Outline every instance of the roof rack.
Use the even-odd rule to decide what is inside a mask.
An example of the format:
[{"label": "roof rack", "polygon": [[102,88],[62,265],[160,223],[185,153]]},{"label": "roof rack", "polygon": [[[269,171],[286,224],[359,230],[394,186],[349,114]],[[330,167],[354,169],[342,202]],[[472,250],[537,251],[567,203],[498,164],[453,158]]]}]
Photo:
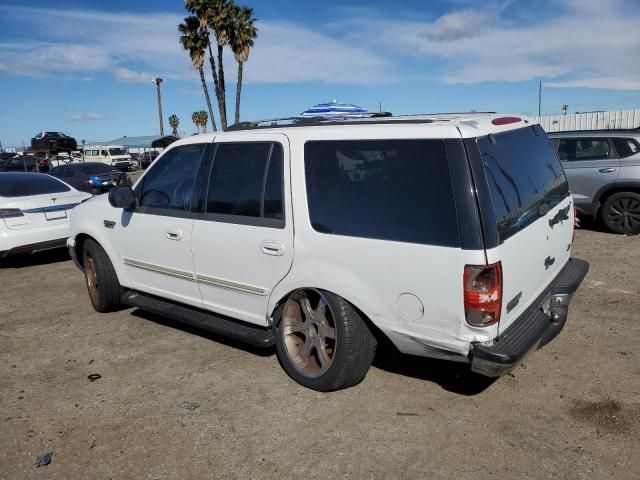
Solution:
[{"label": "roof rack", "polygon": [[492,114],[496,112],[459,112],[395,116],[388,112],[358,112],[351,114],[345,113],[325,115],[310,117],[296,116],[240,122],[227,127],[224,131],[237,131],[257,129],[283,128],[313,126],[389,124],[423,124],[438,121],[451,120],[447,118],[438,118],[453,115],[479,115]]}]

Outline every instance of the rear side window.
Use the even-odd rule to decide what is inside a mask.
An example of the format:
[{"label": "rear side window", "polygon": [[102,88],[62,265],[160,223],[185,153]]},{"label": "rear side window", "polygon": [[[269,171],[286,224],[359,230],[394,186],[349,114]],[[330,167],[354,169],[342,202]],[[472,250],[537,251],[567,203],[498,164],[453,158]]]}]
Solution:
[{"label": "rear side window", "polygon": [[66,192],[70,191],[70,187],[50,176],[42,174],[24,175],[19,176],[6,174],[0,175],[0,197],[17,197],[58,193]]},{"label": "rear side window", "polygon": [[196,176],[206,144],[193,144],[173,148],[153,165],[143,178],[142,185],[139,189],[140,207],[190,212]]},{"label": "rear side window", "polygon": [[559,139],[558,146],[558,154],[561,160],[566,161],[577,161],[600,160],[616,157],[607,138],[565,138]]},{"label": "rear side window", "polygon": [[305,144],[305,170],[310,219],[314,229],[322,233],[443,246],[459,246],[460,242],[451,177],[444,142],[439,140],[357,140],[353,141],[310,141]]},{"label": "rear side window", "polygon": [[477,141],[481,155],[501,241],[505,240],[535,221],[569,195],[569,187],[561,164],[551,143],[542,129],[536,126],[532,126],[499,134],[490,137],[481,137]]},{"label": "rear side window", "polygon": [[627,138],[619,138],[613,137],[613,142],[620,158],[625,158],[636,154],[640,152],[640,147],[637,142],[633,139]]},{"label": "rear side window", "polygon": [[[220,221],[232,221],[231,217],[245,217],[245,221],[238,223],[253,223],[266,226],[282,226],[284,217],[283,210],[283,151],[280,143],[258,142],[248,142],[244,143],[218,143],[213,165],[207,196],[207,213],[228,216],[215,218]],[[252,219],[270,219],[265,222],[250,220]],[[279,220],[273,223],[269,220]]]}]

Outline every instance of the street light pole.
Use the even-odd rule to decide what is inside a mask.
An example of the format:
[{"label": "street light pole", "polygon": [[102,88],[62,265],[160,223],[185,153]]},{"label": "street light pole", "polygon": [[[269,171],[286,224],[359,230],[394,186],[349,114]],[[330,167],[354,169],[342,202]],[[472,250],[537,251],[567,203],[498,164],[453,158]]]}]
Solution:
[{"label": "street light pole", "polygon": [[164,135],[163,124],[162,108],[160,86],[163,81],[163,79],[159,77],[155,77],[153,80],[156,86],[159,117],[160,129],[160,135]]}]

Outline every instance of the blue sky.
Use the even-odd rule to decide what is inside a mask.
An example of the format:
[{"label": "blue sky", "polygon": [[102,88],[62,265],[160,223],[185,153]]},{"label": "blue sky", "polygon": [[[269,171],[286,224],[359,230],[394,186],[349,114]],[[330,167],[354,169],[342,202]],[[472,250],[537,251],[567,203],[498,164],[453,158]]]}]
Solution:
[{"label": "blue sky", "polygon": [[[600,0],[452,0],[430,1],[408,0],[243,0],[255,10],[260,33],[245,69],[242,103],[242,119],[296,114],[315,103],[336,99],[377,111],[380,100],[384,109],[399,114],[450,111],[485,110],[537,114],[537,81],[544,81],[542,113],[558,113],[562,104],[568,104],[570,112],[640,108],[640,10],[633,0],[608,0],[604,9]],[[142,135],[158,133],[155,89],[150,80],[155,74],[165,78],[162,90],[165,119],[174,112],[181,119],[180,134],[192,134],[191,112],[206,108],[198,75],[178,43],[177,25],[187,13],[181,0],[93,1],[85,0],[33,1],[0,0],[0,141],[5,146],[20,146],[41,130],[61,130],[81,140],[106,140],[125,135]],[[236,68],[232,55],[226,54],[225,64],[229,118],[233,116]],[[214,86],[208,73],[211,95]]]}]

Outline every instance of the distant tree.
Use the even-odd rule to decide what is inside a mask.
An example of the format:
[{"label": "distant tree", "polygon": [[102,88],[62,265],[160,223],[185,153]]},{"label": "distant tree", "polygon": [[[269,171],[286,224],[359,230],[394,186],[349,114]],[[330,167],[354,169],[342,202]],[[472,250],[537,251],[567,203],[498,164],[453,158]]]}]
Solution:
[{"label": "distant tree", "polygon": [[229,21],[228,36],[230,45],[238,65],[235,111],[235,123],[240,122],[240,104],[242,83],[243,67],[244,63],[248,60],[250,50],[254,45],[254,41],[257,37],[257,30],[255,26],[256,19],[253,16],[253,9],[243,6],[231,5],[230,9],[231,13]]},{"label": "distant tree", "polygon": [[199,135],[200,131],[200,119],[199,112],[193,112],[192,115],[192,121],[195,125],[197,128],[197,132]]},{"label": "distant tree", "polygon": [[169,126],[172,128],[172,135],[176,137],[178,136],[178,134],[177,130],[179,125],[179,119],[176,114],[172,114],[168,119]]},{"label": "distant tree", "polygon": [[203,68],[206,48],[209,46],[208,33],[200,26],[200,22],[196,16],[191,16],[185,18],[183,23],[179,24],[178,29],[180,36],[180,42],[183,48],[189,53],[192,63],[199,73],[202,86],[212,123],[212,129],[216,132],[217,128],[212,108]]},{"label": "distant tree", "polygon": [[200,110],[202,111],[198,112],[199,122],[202,129],[202,133],[206,133],[207,131],[208,113],[204,110]]}]

